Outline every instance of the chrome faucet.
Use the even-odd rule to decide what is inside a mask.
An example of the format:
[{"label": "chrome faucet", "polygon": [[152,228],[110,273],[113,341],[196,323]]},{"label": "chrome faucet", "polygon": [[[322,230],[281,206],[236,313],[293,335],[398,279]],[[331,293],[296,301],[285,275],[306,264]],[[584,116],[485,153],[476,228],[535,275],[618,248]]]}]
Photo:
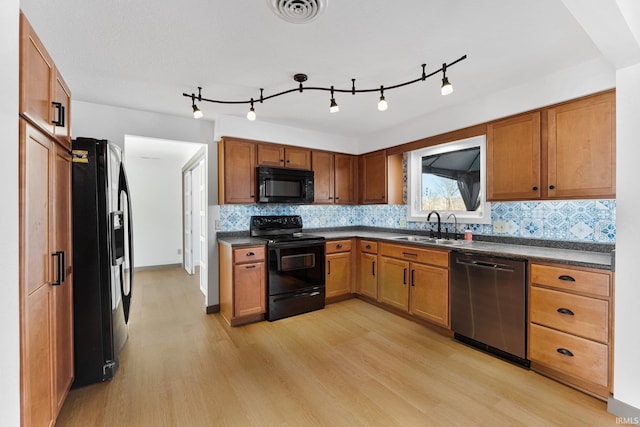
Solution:
[{"label": "chrome faucet", "polygon": [[453,232],[454,236],[454,240],[457,240],[457,218],[455,214],[454,213],[450,213],[447,217],[447,221],[452,215],[454,218],[454,228]]},{"label": "chrome faucet", "polygon": [[440,239],[442,238],[441,229],[441,219],[440,214],[436,211],[434,210],[430,212],[427,217],[427,221],[430,221],[431,215],[434,214],[437,216],[437,238]]}]

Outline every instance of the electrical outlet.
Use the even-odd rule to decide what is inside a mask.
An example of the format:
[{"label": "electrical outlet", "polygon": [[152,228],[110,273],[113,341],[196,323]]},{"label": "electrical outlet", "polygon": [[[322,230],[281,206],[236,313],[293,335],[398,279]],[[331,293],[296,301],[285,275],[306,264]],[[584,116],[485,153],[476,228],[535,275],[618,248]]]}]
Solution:
[{"label": "electrical outlet", "polygon": [[219,220],[215,220],[214,222],[215,230],[220,230],[221,228],[221,221]]},{"label": "electrical outlet", "polygon": [[401,218],[399,222],[399,226],[402,228],[406,228],[407,226],[407,220],[405,218]]},{"label": "electrical outlet", "polygon": [[495,221],[493,224],[493,231],[496,233],[506,233],[506,222],[504,221]]},{"label": "electrical outlet", "polygon": [[180,255],[182,254],[182,249],[177,249],[177,254]]},{"label": "electrical outlet", "polygon": [[324,217],[324,216],[320,218],[320,225],[324,225],[322,226],[326,225],[327,222],[326,217]]}]

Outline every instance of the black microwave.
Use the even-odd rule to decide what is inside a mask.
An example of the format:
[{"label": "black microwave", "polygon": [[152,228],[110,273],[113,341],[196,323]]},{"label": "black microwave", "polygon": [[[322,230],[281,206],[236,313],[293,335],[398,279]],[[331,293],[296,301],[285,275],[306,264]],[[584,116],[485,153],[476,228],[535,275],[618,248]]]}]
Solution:
[{"label": "black microwave", "polygon": [[259,166],[256,170],[257,184],[257,202],[262,203],[286,203],[309,204],[314,202],[314,171]]}]

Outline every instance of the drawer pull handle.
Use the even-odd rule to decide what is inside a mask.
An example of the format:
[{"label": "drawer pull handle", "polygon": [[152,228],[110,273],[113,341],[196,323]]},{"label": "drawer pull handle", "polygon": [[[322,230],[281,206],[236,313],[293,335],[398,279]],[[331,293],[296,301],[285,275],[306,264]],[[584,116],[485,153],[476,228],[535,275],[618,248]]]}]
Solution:
[{"label": "drawer pull handle", "polygon": [[369,244],[368,244],[364,247],[367,249],[371,249],[371,245]]},{"label": "drawer pull handle", "polygon": [[417,257],[417,254],[413,253],[403,252],[401,253],[405,256]]},{"label": "drawer pull handle", "polygon": [[246,266],[246,269],[251,269],[256,268],[256,265],[250,265]]},{"label": "drawer pull handle", "polygon": [[557,312],[561,314],[570,316],[574,316],[574,312],[572,310],[565,308],[559,308],[558,307]]},{"label": "drawer pull handle", "polygon": [[567,275],[562,275],[558,277],[559,280],[566,281],[574,282],[577,280],[571,276]]},{"label": "drawer pull handle", "polygon": [[245,255],[248,256],[255,256],[255,253],[253,252],[249,252]]},{"label": "drawer pull handle", "polygon": [[559,348],[558,347],[557,352],[565,356],[572,357],[575,355],[569,350],[564,348]]},{"label": "drawer pull handle", "polygon": [[339,243],[339,244],[336,245],[337,250],[338,249],[340,249],[344,246],[343,245]]}]

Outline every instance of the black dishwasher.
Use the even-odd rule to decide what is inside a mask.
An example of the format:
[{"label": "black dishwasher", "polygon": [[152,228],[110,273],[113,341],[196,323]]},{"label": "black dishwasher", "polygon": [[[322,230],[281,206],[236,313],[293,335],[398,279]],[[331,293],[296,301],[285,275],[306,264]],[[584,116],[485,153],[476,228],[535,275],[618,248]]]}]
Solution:
[{"label": "black dishwasher", "polygon": [[521,260],[454,252],[451,261],[451,321],[455,339],[527,368],[531,365],[526,356],[526,325],[527,319],[526,260]]}]

